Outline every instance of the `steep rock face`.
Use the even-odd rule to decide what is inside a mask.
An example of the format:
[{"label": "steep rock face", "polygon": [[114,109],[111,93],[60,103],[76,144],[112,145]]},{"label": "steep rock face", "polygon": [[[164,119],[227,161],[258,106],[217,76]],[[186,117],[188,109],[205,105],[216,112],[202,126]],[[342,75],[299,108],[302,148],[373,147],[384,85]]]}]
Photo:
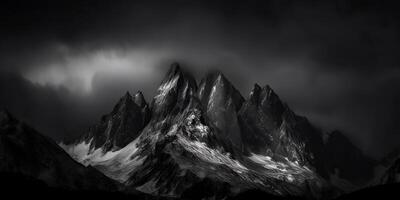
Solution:
[{"label": "steep rock face", "polygon": [[138,107],[140,108],[141,112],[142,123],[141,123],[143,127],[147,124],[150,119],[151,115],[149,106],[146,101],[144,97],[142,92],[140,91],[139,91],[133,96],[133,100]]},{"label": "steep rock face", "polygon": [[116,183],[91,167],[86,167],[76,162],[54,142],[39,133],[25,124],[17,120],[7,112],[0,112],[0,172],[5,173],[12,173],[19,174],[41,180],[50,186],[71,189],[94,190],[117,190]]},{"label": "steep rock face", "polygon": [[268,155],[277,160],[287,159],[294,162],[314,168],[322,175],[327,175],[324,173],[323,158],[323,143],[321,135],[308,121],[306,118],[296,115],[287,105],[283,104],[274,91],[268,85],[262,88],[256,84],[251,92],[248,100],[246,100],[239,112],[239,119],[242,132],[242,137],[246,147],[250,152],[258,154]]},{"label": "steep rock face", "polygon": [[275,150],[278,155],[282,155],[292,161],[300,164],[301,165],[306,165],[313,168],[321,175],[325,177],[326,175],[325,169],[324,167],[323,142],[321,134],[315,127],[311,125],[307,118],[296,115],[286,104],[285,110],[282,116],[282,122],[278,130],[277,134],[279,139],[278,141],[278,145]]},{"label": "steep rock face", "polygon": [[242,140],[238,121],[237,114],[243,103],[244,99],[239,92],[226,78],[221,72],[215,72],[207,75],[201,82],[199,87],[198,96],[206,113],[206,115],[210,122],[215,127],[217,132],[218,132],[217,137],[223,144],[223,145],[227,150],[236,155],[241,153],[243,149]]},{"label": "steep rock face", "polygon": [[149,108],[141,92],[136,93],[133,97],[127,92],[118,102],[110,113],[102,117],[99,123],[91,127],[88,133],[84,135],[80,140],[75,143],[83,143],[90,144],[89,150],[92,151],[101,148],[105,152],[112,150],[117,150],[125,146],[136,138],[140,133],[140,132],[148,122],[150,117],[150,113]]},{"label": "steep rock face", "polygon": [[273,133],[278,129],[282,122],[282,115],[284,111],[284,107],[279,98],[268,85],[262,88],[259,85],[255,84],[250,94],[249,99],[245,101],[238,114],[241,127],[243,141],[249,150],[256,153],[265,153],[269,152],[271,153],[274,148],[274,142],[276,138]]},{"label": "steep rock face", "polygon": [[400,183],[400,159],[398,159],[394,161],[392,165],[388,168],[384,174],[381,179],[381,183],[383,184],[387,184]]},{"label": "steep rock face", "polygon": [[354,184],[362,184],[368,181],[373,178],[375,165],[372,159],[367,157],[353,144],[342,133],[338,131],[333,131],[329,136],[326,142],[325,147],[325,152],[326,164],[328,168],[330,174],[335,175],[341,178],[349,181]]}]

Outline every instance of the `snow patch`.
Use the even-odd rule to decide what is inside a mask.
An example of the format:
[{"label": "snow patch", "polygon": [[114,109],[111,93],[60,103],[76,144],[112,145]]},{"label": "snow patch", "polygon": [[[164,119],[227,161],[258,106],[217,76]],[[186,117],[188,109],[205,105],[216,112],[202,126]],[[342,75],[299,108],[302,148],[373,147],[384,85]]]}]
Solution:
[{"label": "snow patch", "polygon": [[204,137],[208,135],[210,131],[209,127],[201,123],[200,119],[201,115],[201,112],[197,109],[193,109],[189,115],[186,119],[185,124],[189,131],[189,136],[193,135],[193,134],[197,136]]},{"label": "snow patch", "polygon": [[90,143],[82,142],[78,144],[74,145],[68,145],[61,144],[59,145],[77,161],[86,166],[90,165],[96,168],[102,172],[107,176],[122,183],[128,180],[130,172],[134,171],[137,167],[141,165],[146,157],[147,156],[142,156],[136,155],[138,151],[137,142],[138,144],[138,138],[133,141],[122,149],[115,151],[109,151],[104,153],[103,148],[99,148],[93,151],[90,151]]}]

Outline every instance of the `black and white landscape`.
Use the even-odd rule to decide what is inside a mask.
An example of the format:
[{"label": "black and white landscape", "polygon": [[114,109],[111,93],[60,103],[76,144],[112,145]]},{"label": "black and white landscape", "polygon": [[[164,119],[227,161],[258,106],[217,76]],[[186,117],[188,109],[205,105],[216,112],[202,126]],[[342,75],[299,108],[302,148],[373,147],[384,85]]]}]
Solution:
[{"label": "black and white landscape", "polygon": [[[71,142],[58,144],[16,119],[6,111],[1,112],[1,173],[12,173],[40,180],[51,187],[85,191],[94,190],[129,193],[169,198],[197,199],[210,198],[218,199],[231,198],[249,191],[257,191],[261,194],[281,197],[319,199],[331,199],[345,193],[373,184],[374,169],[379,163],[366,156],[340,132],[324,133],[317,129],[304,117],[298,115],[291,110],[268,85],[262,87],[257,84],[245,99],[240,93],[221,72],[212,72],[206,75],[198,85],[193,77],[174,62],[158,89],[156,96],[148,104],[140,91],[132,95],[128,92],[122,96],[110,113],[105,115],[84,134],[79,138]],[[382,177],[382,184],[398,182],[399,164],[397,160]]]},{"label": "black and white landscape", "polygon": [[267,199],[398,199],[400,186],[400,145],[399,124],[400,106],[399,17],[396,5],[389,1],[356,0],[324,2],[310,1],[92,1],[39,1],[35,2],[7,1],[1,6],[0,61],[0,196],[61,199]]}]

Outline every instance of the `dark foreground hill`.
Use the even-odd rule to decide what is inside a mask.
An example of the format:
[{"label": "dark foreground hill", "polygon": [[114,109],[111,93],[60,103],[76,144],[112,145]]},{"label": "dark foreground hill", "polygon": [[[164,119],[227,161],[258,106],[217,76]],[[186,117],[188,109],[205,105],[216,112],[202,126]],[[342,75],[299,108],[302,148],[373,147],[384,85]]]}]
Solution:
[{"label": "dark foreground hill", "polygon": [[[114,191],[114,192],[99,190],[73,190],[47,186],[45,182],[29,176],[15,173],[0,173],[0,179],[1,195],[4,197],[9,197],[13,199],[27,198],[30,199],[82,199],[111,200],[109,199],[118,200],[167,200],[188,199],[186,200],[198,199],[203,195],[198,195],[198,192],[208,192],[199,190],[184,197],[180,198],[170,198],[153,196],[139,192],[131,193],[133,192],[127,193]],[[261,191],[252,190],[241,193],[234,197],[227,197],[226,200],[243,200],[248,199],[259,200],[263,199],[276,200],[301,200],[300,198],[290,197],[281,197],[272,195]]]},{"label": "dark foreground hill", "polygon": [[66,199],[93,199],[100,200],[105,199],[126,200],[130,200],[141,199],[145,200],[149,199],[160,199],[145,194],[139,193],[133,193],[127,194],[122,192],[116,191],[112,192],[110,191],[90,189],[84,190],[78,190],[48,186],[45,182],[36,178],[18,173],[0,173],[0,183],[1,193],[2,199]]}]

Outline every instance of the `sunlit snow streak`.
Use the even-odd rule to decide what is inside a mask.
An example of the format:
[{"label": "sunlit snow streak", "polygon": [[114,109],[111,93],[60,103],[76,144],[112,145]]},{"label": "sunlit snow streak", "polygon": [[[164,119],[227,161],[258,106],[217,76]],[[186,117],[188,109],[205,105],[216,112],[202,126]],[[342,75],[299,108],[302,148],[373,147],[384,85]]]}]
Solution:
[{"label": "sunlit snow streak", "polygon": [[168,94],[171,89],[175,87],[179,79],[179,76],[177,75],[172,79],[165,83],[164,83],[159,87],[158,92],[158,93],[154,98],[157,104],[161,104],[164,100],[166,95]]},{"label": "sunlit snow streak", "polygon": [[270,176],[290,182],[297,181],[302,182],[307,179],[311,179],[315,178],[315,176],[314,172],[307,167],[305,166],[301,166],[294,162],[292,162],[285,158],[285,162],[280,162],[272,160],[272,158],[268,156],[260,155],[256,154],[252,154],[249,158],[252,161],[261,165],[266,169],[266,172],[264,172]]},{"label": "sunlit snow streak", "polygon": [[213,108],[218,105],[215,105],[215,99],[217,99],[219,92],[217,91],[222,89],[220,88],[223,88],[223,84],[222,77],[220,74],[217,79],[215,81],[214,85],[211,90],[208,105],[207,103],[207,108],[210,110],[214,110],[211,108]]},{"label": "sunlit snow streak", "polygon": [[229,154],[225,154],[220,152],[220,151],[209,148],[205,143],[197,141],[193,141],[188,139],[187,138],[182,136],[178,136],[179,140],[178,140],[181,145],[188,151],[193,153],[198,157],[204,161],[216,164],[222,164],[227,166],[234,170],[235,172],[239,173],[243,173],[249,170],[238,161],[231,158]]},{"label": "sunlit snow streak", "polygon": [[87,157],[90,149],[90,145],[91,141],[87,142],[83,141],[82,142],[78,144],[66,145],[64,143],[60,143],[59,146],[67,152],[73,159],[82,164],[86,166],[89,164],[84,163],[83,160],[85,160]]},{"label": "sunlit snow streak", "polygon": [[77,161],[86,166],[95,164],[96,163],[111,159],[112,158],[120,152],[118,151],[109,151],[105,153],[104,153],[102,148],[94,149],[96,150],[91,150],[90,147],[92,140],[88,141],[90,142],[82,141],[81,143],[74,145],[68,145],[60,144],[61,147],[67,152]]},{"label": "sunlit snow streak", "polygon": [[60,144],[61,147],[65,150],[77,161],[86,166],[93,166],[102,172],[107,176],[111,178],[120,182],[125,182],[129,178],[129,174],[138,166],[142,164],[146,156],[141,156],[143,157],[136,156],[138,149],[137,144],[139,139],[136,139],[125,147],[117,151],[111,151],[104,153],[102,148],[99,148],[93,151],[90,150],[90,143],[83,142],[76,145],[71,145],[71,146]]}]

